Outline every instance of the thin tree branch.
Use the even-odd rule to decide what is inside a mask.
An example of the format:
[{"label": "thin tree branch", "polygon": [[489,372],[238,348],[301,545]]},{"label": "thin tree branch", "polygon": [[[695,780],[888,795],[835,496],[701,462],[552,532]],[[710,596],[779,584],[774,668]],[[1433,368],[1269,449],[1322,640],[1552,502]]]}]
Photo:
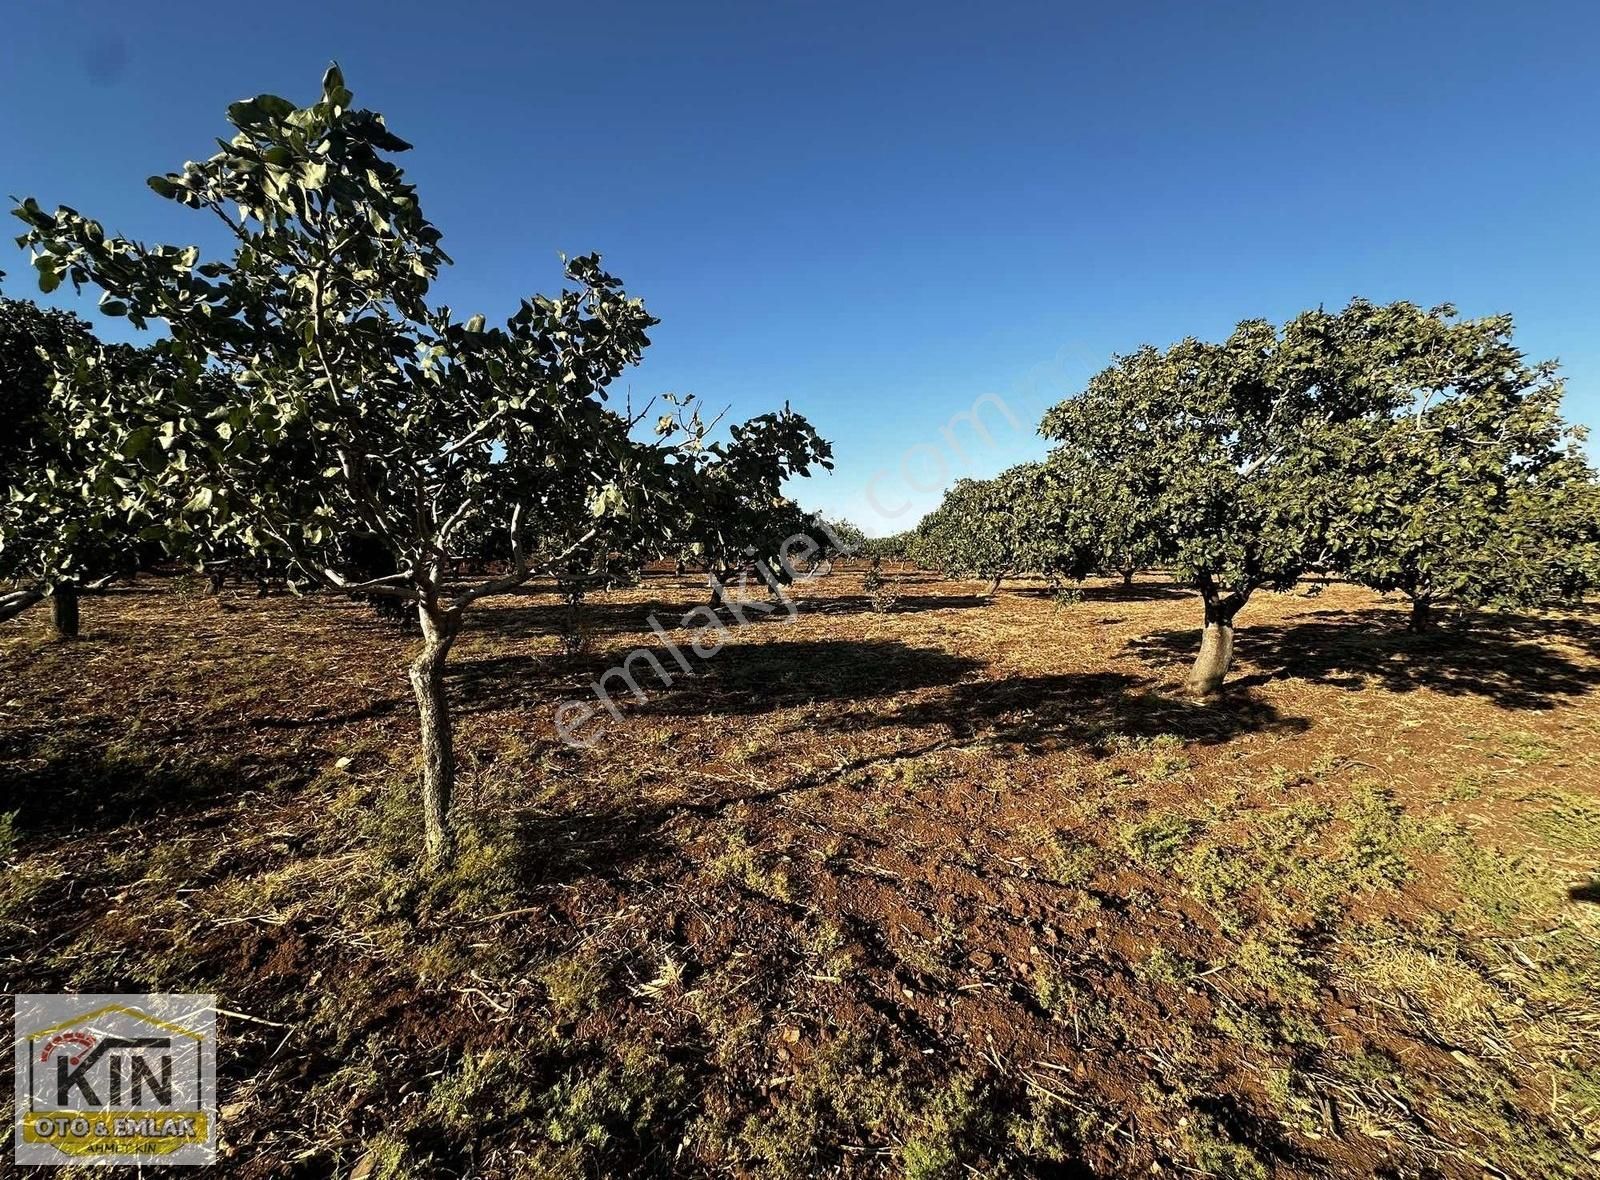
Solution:
[{"label": "thin tree branch", "polygon": [[[598,535],[598,526],[591,529],[561,552],[549,557],[534,565],[528,563],[519,543],[514,544],[514,568],[512,572],[504,576],[468,590],[454,599],[455,608],[460,610],[481,598],[508,592],[543,574],[556,574],[555,567]],[[520,513],[521,507],[520,503],[513,515],[514,523]]]}]

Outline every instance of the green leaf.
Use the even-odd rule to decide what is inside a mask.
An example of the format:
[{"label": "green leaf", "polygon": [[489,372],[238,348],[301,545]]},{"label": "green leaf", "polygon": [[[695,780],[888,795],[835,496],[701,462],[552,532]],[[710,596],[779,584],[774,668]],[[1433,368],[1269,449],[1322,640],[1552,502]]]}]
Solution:
[{"label": "green leaf", "polygon": [[264,94],[251,99],[235,102],[226,109],[229,122],[241,128],[252,128],[283,120],[298,109],[292,102],[276,95]]},{"label": "green leaf", "polygon": [[120,450],[123,457],[131,459],[136,458],[149,446],[154,437],[154,431],[151,427],[145,426],[132,431],[123,442]]}]

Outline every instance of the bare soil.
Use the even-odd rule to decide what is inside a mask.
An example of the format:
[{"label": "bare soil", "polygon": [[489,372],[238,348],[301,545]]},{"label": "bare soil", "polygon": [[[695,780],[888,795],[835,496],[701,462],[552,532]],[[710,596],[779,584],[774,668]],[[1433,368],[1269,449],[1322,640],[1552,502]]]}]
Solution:
[{"label": "bare soil", "polygon": [[[1178,693],[1201,621],[1195,595],[1156,576],[1092,583],[1065,599],[1023,582],[986,601],[977,587],[896,570],[893,610],[871,611],[856,567],[798,587],[798,609],[736,625],[716,655],[696,657],[676,621],[707,598],[703,584],[662,571],[585,605],[586,652],[562,655],[562,604],[542,590],[480,604],[451,658],[463,855],[448,877],[421,878],[413,775],[417,721],[402,671],[413,642],[346,599],[203,595],[187,580],[154,578],[84,601],[81,640],[53,641],[41,610],[0,631],[0,831],[0,976],[9,991],[215,991],[221,1009],[223,1174],[241,1176],[1279,1176],[1596,1177],[1600,1162],[1600,614],[1482,615],[1411,636],[1402,604],[1339,583],[1256,597],[1240,615],[1236,665],[1224,698],[1198,705]],[[664,686],[640,660],[631,665],[646,695],[584,725],[587,750],[560,741],[553,713],[639,645],[681,671],[645,622],[653,612],[695,669]]]}]

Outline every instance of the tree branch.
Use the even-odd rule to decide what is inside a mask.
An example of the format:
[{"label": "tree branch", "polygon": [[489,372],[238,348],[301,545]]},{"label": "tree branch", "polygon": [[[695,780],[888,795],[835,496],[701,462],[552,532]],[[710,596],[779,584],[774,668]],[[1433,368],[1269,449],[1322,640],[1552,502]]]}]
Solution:
[{"label": "tree branch", "polygon": [[46,593],[43,587],[30,587],[0,595],[0,623],[17,616],[46,597]]},{"label": "tree branch", "polygon": [[[481,598],[508,592],[522,585],[535,576],[556,573],[554,567],[599,535],[595,526],[561,552],[545,559],[535,566],[528,563],[518,540],[514,538],[513,545],[514,567],[512,572],[468,590],[454,599],[455,609],[460,610]],[[513,530],[519,522],[521,507],[520,503],[513,514]]]}]

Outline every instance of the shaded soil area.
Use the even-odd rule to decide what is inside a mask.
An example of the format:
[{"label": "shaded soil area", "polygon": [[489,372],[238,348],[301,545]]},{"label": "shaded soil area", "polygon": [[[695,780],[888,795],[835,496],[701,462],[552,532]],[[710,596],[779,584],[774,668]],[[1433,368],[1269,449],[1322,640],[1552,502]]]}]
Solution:
[{"label": "shaded soil area", "polygon": [[[663,571],[584,606],[585,650],[565,655],[560,602],[540,589],[474,607],[447,678],[457,714],[462,856],[446,877],[422,878],[413,772],[417,724],[402,672],[413,641],[349,600],[200,594],[188,581],[152,581],[84,600],[82,640],[53,642],[38,612],[0,629],[0,975],[9,991],[201,991],[219,996],[224,1173],[243,1177],[962,1176],[1596,1176],[1600,1160],[1600,614],[1484,615],[1413,637],[1402,605],[1342,584],[1253,599],[1240,618],[1234,684],[1220,701],[1197,705],[1178,692],[1200,620],[1194,595],[1156,576],[1091,583],[1069,601],[1025,582],[999,591],[893,570],[894,609],[870,610],[858,569],[844,565],[796,590],[797,607],[684,631],[706,587]],[[557,732],[557,707],[591,705],[574,747]]]}]

